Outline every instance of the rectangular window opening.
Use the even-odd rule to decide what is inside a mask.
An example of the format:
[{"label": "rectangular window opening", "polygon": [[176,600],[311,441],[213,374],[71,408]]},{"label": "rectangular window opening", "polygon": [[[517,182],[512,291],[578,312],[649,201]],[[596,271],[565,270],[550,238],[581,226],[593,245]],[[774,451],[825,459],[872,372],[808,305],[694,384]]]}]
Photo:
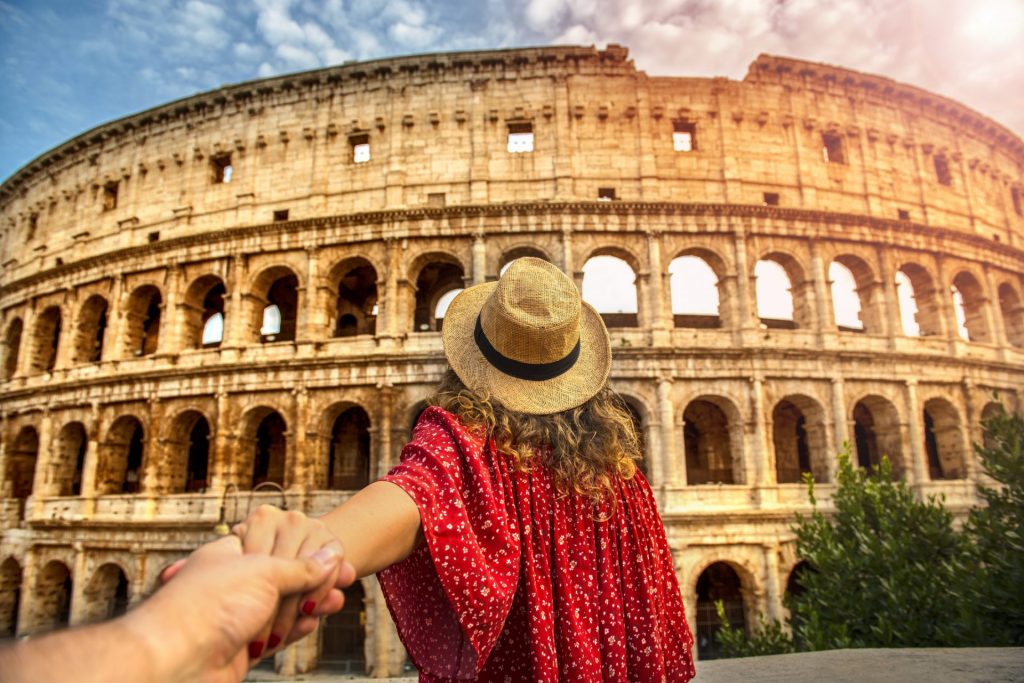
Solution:
[{"label": "rectangular window opening", "polygon": [[941,185],[948,186],[952,185],[952,178],[949,163],[945,156],[939,155],[935,155],[933,161],[937,180]]},{"label": "rectangular window opening", "polygon": [[289,209],[283,209],[281,210],[275,210],[273,213],[273,218],[274,222],[281,222],[289,220]]},{"label": "rectangular window opening", "polygon": [[617,199],[616,194],[615,188],[609,188],[606,187],[598,189],[598,201],[613,201]]},{"label": "rectangular window opening", "polygon": [[366,163],[370,161],[371,155],[369,134],[361,134],[359,135],[354,135],[349,138],[353,153],[353,162],[357,164]]},{"label": "rectangular window opening", "polygon": [[107,182],[103,187],[102,194],[102,211],[111,211],[117,207],[118,195],[118,182]]},{"label": "rectangular window opening", "polygon": [[1022,205],[1020,189],[1016,187],[1011,187],[1011,198],[1015,213],[1019,216],[1024,214],[1024,209]]},{"label": "rectangular window opening", "polygon": [[147,236],[148,242],[155,242],[159,241],[160,237],[159,231],[150,232]]},{"label": "rectangular window opening", "polygon": [[534,140],[533,127],[532,123],[527,122],[523,123],[508,123],[508,130],[507,151],[510,153],[528,153],[534,151]]},{"label": "rectangular window opening", "polygon": [[763,202],[765,206],[779,206],[780,197],[779,193],[771,192],[764,192],[763,195]]},{"label": "rectangular window opening", "polygon": [[38,213],[34,213],[29,216],[28,225],[28,232],[27,239],[30,240],[34,237],[38,227]]},{"label": "rectangular window opening", "polygon": [[697,150],[696,137],[696,124],[685,120],[678,120],[673,122],[673,150],[679,152],[690,152]]},{"label": "rectangular window opening", "polygon": [[829,132],[822,134],[822,151],[824,162],[842,164],[846,163],[844,154],[842,137],[836,133]]},{"label": "rectangular window opening", "polygon": [[427,198],[428,207],[444,207],[446,204],[446,197],[445,193],[428,193]]},{"label": "rectangular window opening", "polygon": [[897,211],[899,220],[906,221],[910,221],[910,214],[908,210],[904,209],[898,209]]},{"label": "rectangular window opening", "polygon": [[226,183],[230,183],[232,179],[233,173],[232,159],[230,154],[222,154],[211,158],[212,179],[214,184]]}]

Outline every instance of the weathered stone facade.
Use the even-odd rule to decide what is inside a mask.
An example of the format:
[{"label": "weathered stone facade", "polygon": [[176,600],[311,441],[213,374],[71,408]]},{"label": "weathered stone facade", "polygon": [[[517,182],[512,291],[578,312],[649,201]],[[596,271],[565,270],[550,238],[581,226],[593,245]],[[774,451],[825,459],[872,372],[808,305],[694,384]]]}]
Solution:
[{"label": "weathered stone facade", "polygon": [[[886,454],[920,494],[941,493],[956,512],[973,505],[977,468],[970,444],[995,396],[1019,410],[1024,379],[1024,142],[1004,128],[953,101],[876,76],[782,58],[759,56],[744,80],[650,77],[636,70],[622,47],[608,46],[432,55],[356,64],[225,87],[101,126],[39,157],[0,186],[0,473],[0,631],[25,634],[106,617],[151,591],[162,568],[211,537],[221,512],[231,522],[259,501],[322,513],[395,463],[414,419],[443,370],[437,303],[454,288],[494,279],[510,259],[529,253],[553,261],[581,283],[590,258],[609,254],[627,263],[635,281],[637,309],[608,313],[615,354],[612,382],[635,409],[646,444],[646,470],[661,504],[690,620],[702,631],[709,598],[725,597],[736,618],[781,614],[781,597],[796,563],[789,520],[809,505],[799,475],[810,470],[827,499],[840,442],[851,441],[863,466]],[[367,670],[378,677],[401,673],[405,657],[372,577],[335,632],[324,636],[325,659],[360,646],[359,609],[365,614]],[[696,255],[713,274],[719,301],[710,313],[673,299],[676,258]],[[792,316],[760,316],[755,268],[766,261],[782,266],[791,288]],[[844,265],[855,280],[862,329],[835,323],[829,272],[832,262]],[[286,672],[316,667],[320,639],[311,637],[277,659]],[[905,335],[895,277],[912,283],[920,335]]]}]

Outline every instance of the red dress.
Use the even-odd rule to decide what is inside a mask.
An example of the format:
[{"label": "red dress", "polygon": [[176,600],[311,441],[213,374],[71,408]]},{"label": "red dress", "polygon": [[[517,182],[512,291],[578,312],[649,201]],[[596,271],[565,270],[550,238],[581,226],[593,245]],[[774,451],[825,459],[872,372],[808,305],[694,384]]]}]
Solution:
[{"label": "red dress", "polygon": [[686,621],[671,554],[649,485],[641,475],[616,484],[617,510],[608,522],[594,519],[611,508],[610,502],[596,508],[585,496],[557,494],[549,469],[540,466],[530,473],[517,472],[510,459],[468,431],[453,414],[432,406],[423,413],[398,465],[384,478],[405,490],[419,507],[426,543],[405,560],[379,573],[380,584],[404,644],[423,681],[471,680],[488,681],[689,681],[695,674],[691,651],[693,640]]}]

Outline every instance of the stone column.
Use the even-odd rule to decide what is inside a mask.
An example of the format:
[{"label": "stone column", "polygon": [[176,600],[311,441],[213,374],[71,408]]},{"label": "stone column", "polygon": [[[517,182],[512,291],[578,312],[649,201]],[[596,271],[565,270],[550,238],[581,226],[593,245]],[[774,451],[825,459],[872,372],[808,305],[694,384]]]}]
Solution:
[{"label": "stone column", "polygon": [[134,570],[131,581],[129,599],[129,606],[134,606],[142,602],[145,597],[147,572],[148,566],[146,552],[140,544],[132,545],[131,551],[134,561]]},{"label": "stone column", "polygon": [[305,280],[298,288],[298,293],[301,319],[297,321],[297,341],[309,341],[324,337],[322,331],[326,327],[323,303],[320,298],[320,293],[318,267],[318,257],[319,249],[315,246],[308,246],[306,250],[307,254],[307,264]]},{"label": "stone column", "polygon": [[1006,332],[1009,321],[1004,319],[999,304],[999,299],[997,283],[991,269],[983,265],[985,277],[985,285],[988,292],[989,303],[985,306],[986,316],[986,321],[989,325],[992,332],[991,338],[993,343],[999,347],[999,359],[1005,359],[1007,349],[1010,346]]},{"label": "stone column", "polygon": [[670,296],[666,298],[664,282],[665,274],[661,254],[661,237],[659,232],[652,232],[647,235],[650,278],[646,306],[649,312],[648,317],[652,331],[652,341],[655,345],[663,346],[670,344],[669,331],[672,327],[670,313]]},{"label": "stone column", "polygon": [[834,327],[828,304],[829,296],[829,286],[823,261],[816,241],[811,241],[810,245],[811,251],[811,264],[815,303],[815,318],[814,329],[818,333],[819,344],[823,344],[826,336],[831,336]]},{"label": "stone column", "polygon": [[7,457],[8,443],[11,438],[17,438],[10,431],[7,412],[0,409],[0,498],[6,498],[11,497],[13,490],[13,484],[7,475]]},{"label": "stone column", "polygon": [[108,326],[104,336],[104,342],[101,357],[103,361],[115,360],[131,356],[125,355],[124,334],[126,315],[127,294],[125,288],[123,274],[119,273],[115,278],[111,299],[111,303],[107,310]]},{"label": "stone column", "polygon": [[166,438],[161,435],[166,432],[166,427],[163,423],[163,407],[158,396],[150,396],[149,403],[150,420],[149,418],[150,431],[147,441],[147,446],[140,478],[140,493],[153,497],[166,490],[160,480],[162,465],[165,458],[163,445]]},{"label": "stone column", "polygon": [[54,371],[63,370],[72,366],[73,351],[79,323],[78,315],[79,311],[75,310],[77,302],[72,295],[66,294],[64,302],[60,305],[61,315],[61,329],[54,365]]},{"label": "stone column", "polygon": [[232,482],[238,485],[233,476],[234,469],[231,460],[230,436],[232,424],[229,393],[220,390],[216,395],[216,414],[214,418],[215,422],[213,426],[213,446],[209,454],[209,473],[210,491],[215,492],[223,491],[228,484]]},{"label": "stone column", "polygon": [[24,565],[22,571],[21,591],[17,617],[17,636],[32,634],[35,626],[35,613],[34,608],[37,602],[38,562],[36,546],[28,549],[24,556]]},{"label": "stone column", "polygon": [[[851,456],[855,461],[857,455],[852,452],[855,446],[852,442],[848,429],[848,424],[846,412],[844,379],[840,376],[831,379],[832,389],[831,393],[832,403],[833,421],[835,436],[834,452],[838,452],[845,442],[851,446]],[[834,483],[837,469],[837,461],[834,453],[828,460],[829,476],[829,481]]]},{"label": "stone column", "polygon": [[877,251],[881,277],[881,281],[879,291],[881,296],[884,309],[885,320],[888,326],[887,334],[890,348],[896,348],[896,339],[902,335],[902,322],[894,271],[892,265],[889,250],[880,246]]},{"label": "stone column", "polygon": [[923,448],[924,440],[922,429],[923,413],[919,405],[916,391],[917,385],[917,379],[906,379],[905,384],[905,392],[908,417],[907,416],[910,447],[911,466],[908,471],[912,473],[913,479],[912,484],[920,484],[926,482],[928,478],[925,473],[925,465],[926,455]]},{"label": "stone column", "polygon": [[385,474],[393,464],[392,459],[392,438],[393,422],[392,418],[393,404],[393,391],[389,383],[378,384],[379,398],[379,407],[377,431],[377,446],[372,453],[375,460],[371,465],[370,478],[374,480]]},{"label": "stone column", "polygon": [[86,588],[91,577],[86,577],[87,560],[85,551],[81,542],[75,542],[73,546],[75,554],[72,572],[72,593],[70,601],[69,626],[75,626],[85,623],[88,619],[89,611],[86,599]]},{"label": "stone column", "polygon": [[961,383],[964,399],[964,427],[961,431],[963,436],[964,478],[970,481],[978,482],[978,469],[973,444],[974,442],[983,443],[983,433],[979,421],[980,417],[975,407],[973,399],[975,385],[966,377]]},{"label": "stone column", "polygon": [[225,303],[225,337],[223,347],[236,347],[244,345],[250,336],[246,334],[248,312],[245,308],[242,287],[246,268],[244,256],[235,254],[231,259],[229,301]]},{"label": "stone column", "polygon": [[482,232],[474,233],[474,241],[472,247],[472,284],[475,285],[486,282],[486,241]]},{"label": "stone column", "polygon": [[307,491],[315,488],[316,462],[309,462],[308,454],[305,447],[305,437],[308,420],[308,393],[303,386],[292,390],[293,407],[292,414],[293,422],[290,430],[292,438],[287,441],[284,480],[284,484],[287,489],[292,490]]},{"label": "stone column", "polygon": [[398,282],[401,269],[401,257],[399,243],[395,238],[386,238],[387,250],[387,267],[385,293],[385,297],[380,306],[379,312],[385,320],[378,320],[378,335],[393,338],[399,336],[399,303]]},{"label": "stone column", "polygon": [[765,585],[767,608],[767,616],[769,620],[782,621],[784,610],[782,602],[782,591],[778,560],[779,550],[777,543],[764,544],[765,570]]},{"label": "stone column", "polygon": [[[99,443],[101,428],[100,412],[99,403],[94,401],[91,405],[90,422],[86,433],[87,447],[84,459],[80,495],[86,499],[94,499],[96,495],[96,479],[99,466]],[[94,501],[87,501],[87,506],[82,512],[91,513]]]},{"label": "stone column", "polygon": [[562,269],[569,277],[575,279],[574,263],[572,241],[572,227],[564,227],[562,231],[562,245],[563,249],[562,260]]},{"label": "stone column", "polygon": [[663,377],[658,380],[657,390],[659,421],[661,426],[659,463],[655,461],[651,463],[651,472],[656,477],[656,481],[651,483],[655,486],[662,488],[686,485],[686,478],[685,461],[682,467],[677,467],[677,452],[675,434],[675,409],[672,397],[673,382],[671,378]]},{"label": "stone column", "polygon": [[[37,514],[41,511],[43,498],[54,495],[52,483],[47,475],[53,455],[52,418],[49,408],[44,408],[39,425],[39,449],[37,457],[33,481],[32,506]],[[27,507],[25,516],[29,516]]]},{"label": "stone column", "polygon": [[741,332],[754,328],[753,319],[757,317],[757,313],[752,306],[753,300],[750,293],[750,285],[753,274],[748,264],[747,253],[747,245],[745,231],[742,225],[738,225],[734,239],[734,249],[737,274],[736,287],[738,318],[738,328]]},{"label": "stone column", "polygon": [[27,306],[23,318],[23,325],[22,338],[20,344],[19,355],[12,379],[17,378],[24,377],[31,374],[31,362],[37,350],[35,347],[35,322],[36,314],[34,306]]},{"label": "stone column", "polygon": [[751,387],[751,403],[753,430],[753,445],[751,457],[753,468],[753,481],[747,483],[752,483],[756,486],[763,486],[769,483],[768,470],[774,471],[771,455],[768,451],[765,427],[763,384],[763,379],[756,376],[750,379]]},{"label": "stone column", "polygon": [[162,329],[159,337],[157,353],[164,354],[176,354],[185,348],[184,334],[185,318],[187,310],[186,305],[181,301],[182,295],[181,288],[183,277],[181,265],[175,264],[168,268],[165,275],[165,285],[166,295],[161,304],[161,323]]}]

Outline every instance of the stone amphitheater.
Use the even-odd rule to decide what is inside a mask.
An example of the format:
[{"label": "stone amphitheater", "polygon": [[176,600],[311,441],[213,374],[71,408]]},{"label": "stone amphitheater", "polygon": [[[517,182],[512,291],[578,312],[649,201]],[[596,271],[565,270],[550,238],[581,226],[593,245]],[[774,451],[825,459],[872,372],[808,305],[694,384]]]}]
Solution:
[{"label": "stone amphitheater", "polygon": [[[99,126],[41,155],[0,185],[0,633],[10,638],[115,615],[154,589],[159,571],[259,503],[322,514],[392,466],[444,367],[439,328],[454,290],[497,278],[507,262],[527,254],[550,260],[572,275],[609,324],[615,356],[611,382],[632,407],[645,444],[644,469],[658,498],[701,658],[717,655],[712,600],[723,599],[734,623],[784,615],[783,593],[798,589],[800,566],[790,526],[794,513],[811,509],[801,475],[811,473],[826,504],[842,443],[850,442],[855,464],[873,468],[884,455],[920,495],[941,494],[957,514],[976,503],[978,423],[999,403],[1017,411],[1024,401],[1024,142],[1006,128],[955,101],[878,76],[780,57],[758,56],[744,79],[652,77],[636,69],[625,48],[611,45],[439,54],[357,63],[224,87]],[[395,677],[410,669],[375,580],[369,576],[348,591],[347,608],[275,660],[283,674],[329,669]]]}]

